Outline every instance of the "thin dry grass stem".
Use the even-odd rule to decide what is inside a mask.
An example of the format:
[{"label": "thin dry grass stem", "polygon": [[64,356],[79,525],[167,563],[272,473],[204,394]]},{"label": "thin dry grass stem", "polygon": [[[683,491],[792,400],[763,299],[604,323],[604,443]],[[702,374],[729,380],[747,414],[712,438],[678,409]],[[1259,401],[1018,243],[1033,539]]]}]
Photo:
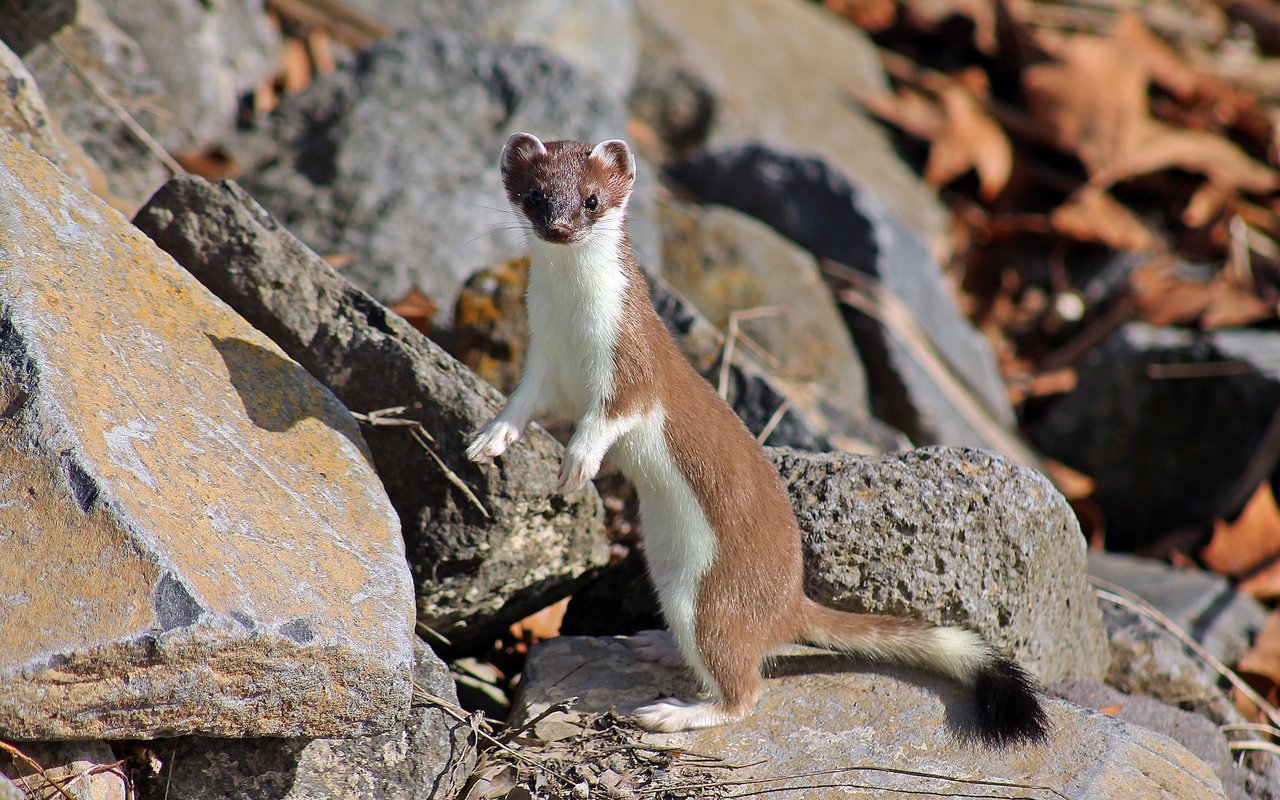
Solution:
[{"label": "thin dry grass stem", "polygon": [[1189,363],[1155,363],[1147,365],[1145,370],[1147,377],[1157,380],[1196,379],[1233,376],[1257,373],[1259,371],[1256,365],[1247,361],[1237,360],[1221,360]]},{"label": "thin dry grass stem", "polygon": [[[1045,792],[1066,800],[1071,800],[1057,789],[1048,786],[1015,782],[960,777],[907,769],[867,765],[853,765],[845,767],[750,779],[716,781],[682,787],[686,789],[725,788],[749,786],[808,778],[816,778],[858,771],[875,772],[944,781],[966,785]],[[857,788],[944,797],[1000,798],[1004,800],[1041,800],[1034,797],[1024,798],[1002,794],[966,794],[949,791],[918,790],[851,783],[833,783],[799,787],[778,787],[733,795],[731,797],[743,797],[772,792],[813,788]],[[641,793],[652,794],[663,790],[648,790]]]},{"label": "thin dry grass stem", "polygon": [[1264,723],[1256,723],[1246,722],[1244,723],[1229,723],[1218,726],[1218,729],[1223,732],[1243,731],[1256,732],[1265,734],[1276,737],[1280,737],[1280,727]]},{"label": "thin dry grass stem", "polygon": [[775,429],[780,423],[787,411],[791,408],[792,404],[790,399],[786,397],[775,411],[762,429],[757,437],[757,442],[763,445]]},{"label": "thin dry grass stem", "polygon": [[34,771],[46,784],[54,789],[67,800],[76,800],[66,790],[50,777],[47,771],[37,762],[28,756],[15,746],[7,742],[0,740],[0,750],[8,754]]},{"label": "thin dry grass stem", "polygon": [[1145,601],[1121,587],[1096,577],[1089,576],[1098,597],[1131,610],[1152,620],[1171,633],[1200,658],[1231,683],[1233,687],[1261,709],[1274,724],[1280,727],[1280,712],[1233,671],[1206,650],[1179,626],[1165,615]]},{"label": "thin dry grass stem", "polygon": [[506,734],[509,738],[518,736],[535,728],[537,724],[554,713],[567,713],[577,702],[579,698],[575,696],[567,698],[550,705],[537,715],[519,727],[510,729]]},{"label": "thin dry grass stem", "polygon": [[482,738],[514,758],[532,768],[543,772],[562,781],[571,786],[578,782],[528,757],[493,735],[483,730],[480,726],[484,717],[478,712],[474,715],[469,714],[458,706],[428,693],[415,685],[414,696],[436,706],[459,721],[469,724],[478,737]]},{"label": "thin dry grass stem", "polygon": [[431,446],[435,441],[420,421],[398,417],[407,410],[407,406],[395,406],[364,413],[350,412],[352,416],[360,422],[371,426],[400,427],[407,427],[412,436],[438,466],[445,478],[461,492],[482,514],[487,519],[492,518],[484,505],[465,482],[442,461]]},{"label": "thin dry grass stem", "polygon": [[417,630],[439,641],[447,646],[452,646],[453,642],[430,626],[418,620],[416,626]]},{"label": "thin dry grass stem", "polygon": [[1268,752],[1274,755],[1280,756],[1280,745],[1268,741],[1250,740],[1244,741],[1227,741],[1229,749],[1233,752],[1250,751],[1259,751]]},{"label": "thin dry grass stem", "polygon": [[1003,422],[980,393],[975,390],[964,375],[937,346],[906,304],[875,280],[852,268],[829,259],[822,259],[820,263],[825,274],[849,287],[835,293],[839,301],[876,319],[907,349],[913,359],[929,374],[933,381],[949,400],[951,405],[978,434],[986,445],[1009,458],[1049,475],[1039,455]]},{"label": "thin dry grass stem", "polygon": [[758,318],[777,315],[783,310],[779,307],[773,306],[763,306],[731,312],[729,316],[717,385],[717,391],[721,398],[727,400],[728,379],[734,351],[739,335],[739,325],[741,321]]}]

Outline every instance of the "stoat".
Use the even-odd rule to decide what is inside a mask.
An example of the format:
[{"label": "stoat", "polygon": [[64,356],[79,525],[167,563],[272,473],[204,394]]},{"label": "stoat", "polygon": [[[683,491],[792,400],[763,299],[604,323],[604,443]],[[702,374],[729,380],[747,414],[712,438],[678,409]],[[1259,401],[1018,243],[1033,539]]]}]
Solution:
[{"label": "stoat", "polygon": [[976,701],[978,733],[993,743],[1044,739],[1048,722],[1030,675],[971,631],[958,627],[935,627],[905,618],[840,612],[816,604],[803,595],[801,534],[781,480],[744,424],[684,358],[653,308],[627,236],[626,209],[637,168],[627,143],[612,139],[593,146],[575,141],[543,141],[525,132],[511,135],[501,155],[501,174],[507,197],[525,225],[531,261],[527,306],[531,339],[520,383],[501,412],[474,434],[466,453],[471,460],[485,463],[503,454],[533,419],[559,411],[577,421],[559,475],[558,492],[575,492],[596,475],[606,454],[637,487],[648,567],[672,636],[642,635],[630,640],[638,657],[670,663],[682,659],[703,683],[711,698],[702,702],[666,698],[636,709],[637,722],[652,731],[674,731],[708,727],[743,718],[754,708],[761,689],[761,661],[779,645],[800,642],[940,672],[971,688]]}]

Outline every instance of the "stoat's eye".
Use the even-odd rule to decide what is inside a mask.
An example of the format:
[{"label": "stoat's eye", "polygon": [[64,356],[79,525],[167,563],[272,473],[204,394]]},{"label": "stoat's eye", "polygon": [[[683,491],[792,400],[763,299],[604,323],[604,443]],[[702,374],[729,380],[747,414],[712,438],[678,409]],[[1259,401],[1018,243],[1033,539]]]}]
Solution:
[{"label": "stoat's eye", "polygon": [[593,194],[584,199],[584,207],[590,211],[596,211],[599,204],[597,194]]},{"label": "stoat's eye", "polygon": [[536,189],[531,189],[525,196],[526,203],[532,206],[538,206],[543,202],[544,196],[540,190]]}]

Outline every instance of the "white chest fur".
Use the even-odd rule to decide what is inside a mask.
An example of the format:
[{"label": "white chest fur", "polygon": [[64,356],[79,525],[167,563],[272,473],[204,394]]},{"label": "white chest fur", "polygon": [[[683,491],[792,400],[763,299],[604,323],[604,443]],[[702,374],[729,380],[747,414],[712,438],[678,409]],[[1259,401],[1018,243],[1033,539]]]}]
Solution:
[{"label": "white chest fur", "polygon": [[[588,407],[602,402],[612,391],[614,350],[622,320],[627,279],[620,260],[622,209],[615,209],[605,214],[583,242],[573,245],[550,244],[530,236],[531,264],[528,310],[531,341],[529,361],[524,369],[537,371],[546,388],[556,396],[558,410],[578,419]],[[618,215],[616,223],[608,217]]]}]

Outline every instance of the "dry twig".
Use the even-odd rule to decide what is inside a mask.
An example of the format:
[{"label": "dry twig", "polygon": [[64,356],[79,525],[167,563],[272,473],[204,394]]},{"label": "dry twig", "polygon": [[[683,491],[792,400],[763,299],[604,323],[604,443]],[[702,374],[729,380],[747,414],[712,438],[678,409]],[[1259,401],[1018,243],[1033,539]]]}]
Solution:
[{"label": "dry twig", "polygon": [[407,427],[410,433],[436,464],[448,481],[462,492],[467,499],[479,510],[486,519],[492,518],[480,500],[461,478],[446,465],[434,451],[430,445],[435,441],[420,421],[398,417],[408,409],[404,406],[397,406],[372,411],[366,414],[351,412],[352,416],[360,422],[372,426]]}]

